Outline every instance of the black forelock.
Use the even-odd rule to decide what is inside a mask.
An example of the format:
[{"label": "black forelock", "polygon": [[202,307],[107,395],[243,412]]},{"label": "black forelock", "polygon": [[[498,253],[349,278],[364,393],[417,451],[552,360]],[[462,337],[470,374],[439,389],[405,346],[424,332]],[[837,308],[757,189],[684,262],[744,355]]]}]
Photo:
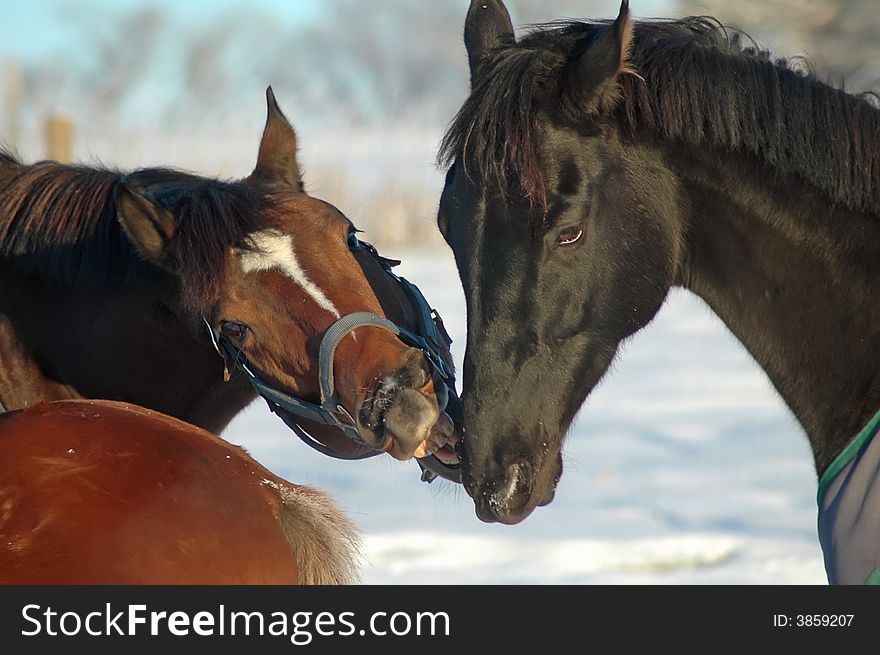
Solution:
[{"label": "black forelock", "polygon": [[[819,80],[804,58],[776,59],[740,31],[728,29],[711,17],[692,17],[679,20],[642,21],[635,24],[634,45],[628,68],[639,75],[620,75],[620,99],[614,116],[630,135],[644,130],[697,147],[750,153],[785,174],[797,175],[826,193],[834,201],[852,209],[880,213],[880,186],[875,182],[880,171],[880,112],[866,95],[852,95]],[[446,167],[458,158],[473,173],[505,190],[516,184],[520,192],[535,202],[546,202],[545,178],[540,162],[539,106],[547,102],[547,93],[558,93],[559,72],[577,46],[608,25],[606,21],[553,23],[537,26],[521,40],[494,53],[481,68],[472,91],[451,124],[442,141],[438,162]]]}]

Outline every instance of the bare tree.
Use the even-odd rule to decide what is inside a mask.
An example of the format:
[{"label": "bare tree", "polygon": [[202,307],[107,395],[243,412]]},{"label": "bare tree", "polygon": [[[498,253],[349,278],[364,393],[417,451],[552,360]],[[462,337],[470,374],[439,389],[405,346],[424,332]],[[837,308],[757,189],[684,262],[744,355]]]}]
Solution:
[{"label": "bare tree", "polygon": [[836,83],[845,81],[847,87],[857,91],[875,89],[880,78],[880,13],[876,0],[739,0],[735,2],[724,2],[720,0],[678,0],[678,9],[683,14],[711,14],[723,22],[741,28],[765,46],[773,46],[774,52],[781,56],[803,54],[815,62],[818,73]]},{"label": "bare tree", "polygon": [[93,115],[105,117],[114,115],[123,101],[149,65],[157,47],[163,21],[161,12],[154,8],[138,9],[122,15],[110,24],[112,28],[96,35],[92,30],[89,38],[83,40],[84,47],[90,50],[95,66],[83,76],[84,86],[89,89]]}]

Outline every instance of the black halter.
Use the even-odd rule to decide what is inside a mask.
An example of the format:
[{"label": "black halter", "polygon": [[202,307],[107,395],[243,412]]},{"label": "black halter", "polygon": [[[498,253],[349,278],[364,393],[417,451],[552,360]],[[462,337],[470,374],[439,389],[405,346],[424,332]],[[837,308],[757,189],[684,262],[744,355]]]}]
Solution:
[{"label": "black halter", "polygon": [[[256,391],[267,403],[270,410],[277,415],[309,446],[327,456],[346,460],[310,435],[291,415],[340,429],[350,439],[370,449],[359,459],[379,455],[382,451],[373,450],[361,438],[354,419],[342,405],[335,391],[333,367],[335,351],[340,341],[357,328],[371,326],[389,330],[409,346],[419,349],[431,366],[436,384],[442,382],[443,390],[439,392],[441,412],[445,410],[457,426],[460,422],[460,402],[455,390],[455,375],[440,354],[450,346],[452,342],[438,313],[430,307],[419,288],[393,272],[392,267],[399,263],[380,256],[373,245],[358,241],[356,252],[367,250],[402,288],[418,311],[418,332],[414,333],[381,316],[367,312],[358,312],[342,316],[327,330],[322,339],[319,352],[320,403],[315,403],[292,396],[270,385],[251,369],[244,354],[223,335],[218,335],[206,320],[211,339],[216,350],[244,373]],[[432,455],[417,460],[423,472],[422,479],[428,483],[438,476],[460,483],[460,467],[447,465]]]}]

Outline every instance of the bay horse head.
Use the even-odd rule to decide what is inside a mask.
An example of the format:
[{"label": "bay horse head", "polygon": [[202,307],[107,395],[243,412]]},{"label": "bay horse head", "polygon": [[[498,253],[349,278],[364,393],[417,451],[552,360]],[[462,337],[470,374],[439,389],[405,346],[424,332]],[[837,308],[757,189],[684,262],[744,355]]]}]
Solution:
[{"label": "bay horse head", "polygon": [[[279,108],[270,87],[267,92],[268,116],[254,172],[241,181],[222,184],[170,171],[144,170],[126,176],[116,190],[117,217],[130,241],[143,258],[172,275],[190,320],[207,323],[218,354],[223,357],[225,378],[244,372],[257,390],[285,420],[297,425],[296,410],[304,411],[307,420],[345,429],[358,440],[360,450],[384,451],[401,460],[433,454],[451,435],[451,423],[441,414],[446,402],[446,387],[422,349],[399,338],[400,329],[386,317],[381,300],[370,280],[354,224],[335,207],[305,192],[299,171],[296,133]],[[353,315],[365,320],[346,321]]]}]

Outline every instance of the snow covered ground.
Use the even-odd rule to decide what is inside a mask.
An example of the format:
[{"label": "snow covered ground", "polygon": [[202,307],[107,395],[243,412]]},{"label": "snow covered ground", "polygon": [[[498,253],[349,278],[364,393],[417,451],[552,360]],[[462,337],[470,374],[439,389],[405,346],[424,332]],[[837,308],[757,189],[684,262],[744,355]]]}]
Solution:
[{"label": "snow covered ground", "polygon": [[[808,441],[759,368],[698,298],[675,291],[654,323],[625,346],[615,366],[584,407],[565,443],[565,470],[555,501],[517,526],[486,525],[476,520],[470,498],[459,488],[446,482],[420,483],[417,465],[382,457],[360,462],[338,462],[311,452],[259,401],[242,413],[223,435],[247,448],[261,463],[291,481],[318,486],[332,493],[361,527],[366,537],[365,583],[713,584],[826,584],[816,532],[815,476]],[[399,272],[419,286],[445,319],[460,366],[465,340],[464,302],[452,257],[443,249],[427,257],[424,252],[387,252],[404,260]]]}]

